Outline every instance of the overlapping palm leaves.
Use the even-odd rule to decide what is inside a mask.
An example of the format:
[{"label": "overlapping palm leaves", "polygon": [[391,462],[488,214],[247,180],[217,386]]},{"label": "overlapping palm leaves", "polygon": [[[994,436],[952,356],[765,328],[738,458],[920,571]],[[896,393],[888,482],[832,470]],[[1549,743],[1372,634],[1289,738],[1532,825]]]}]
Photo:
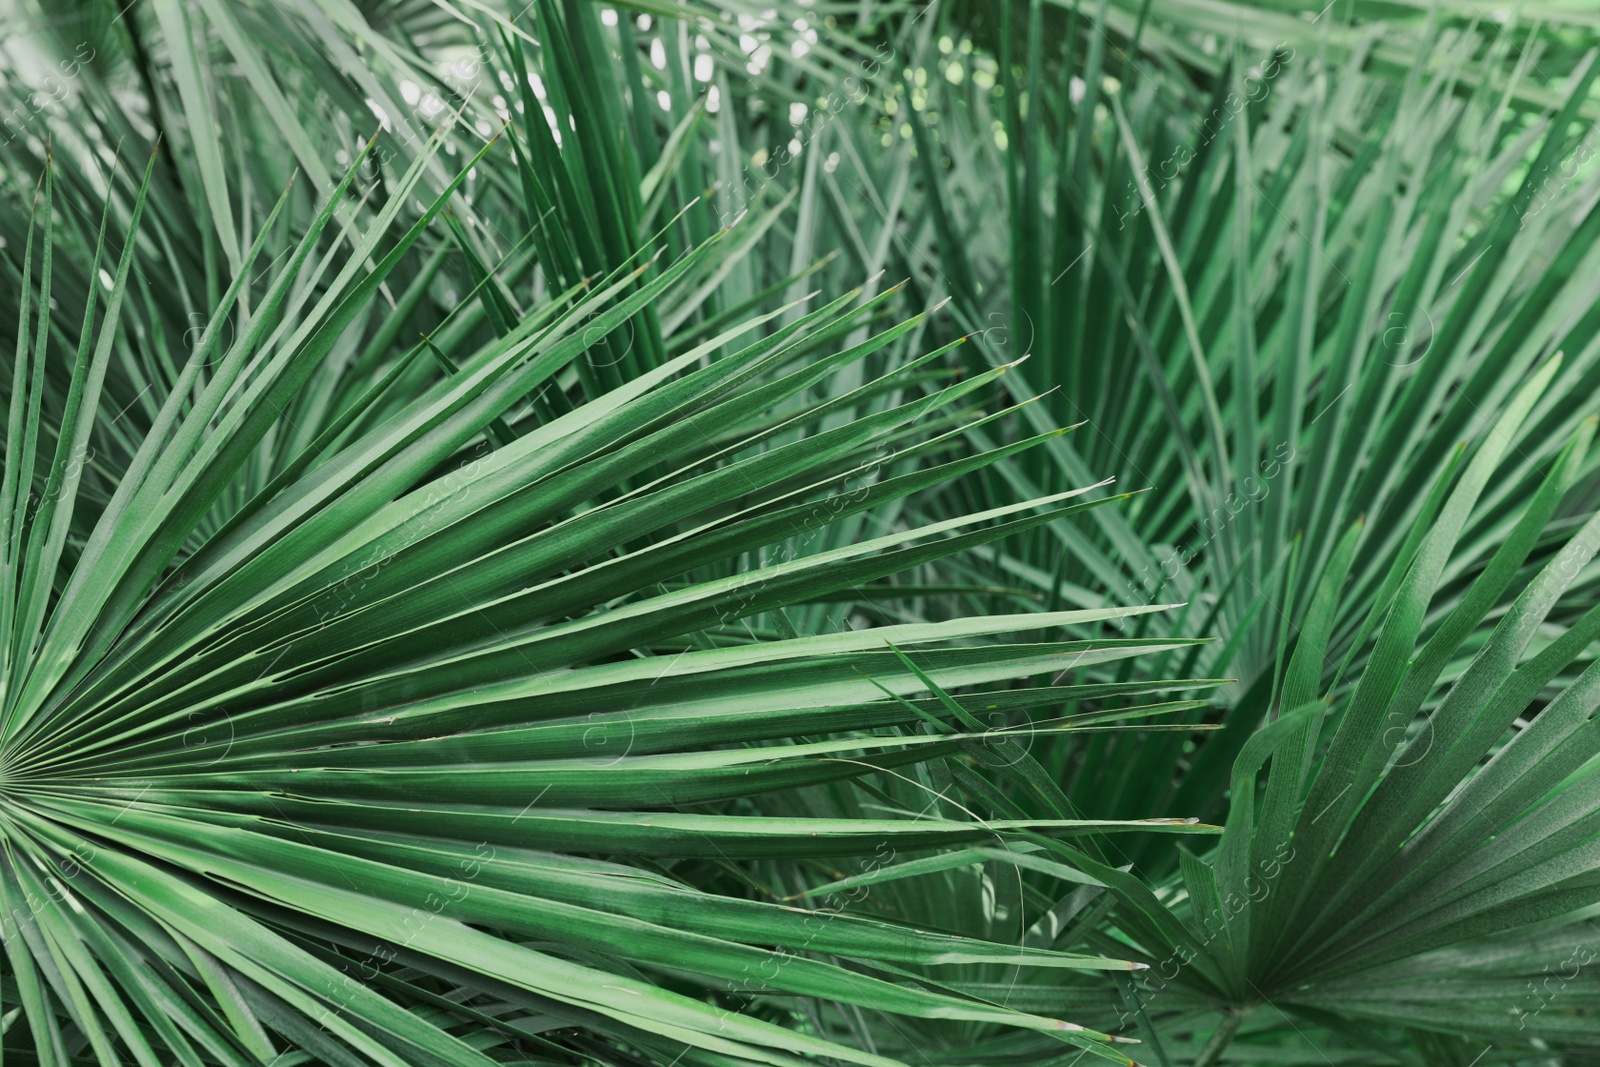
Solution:
[{"label": "overlapping palm leaves", "polygon": [[[18,830],[77,887],[110,842],[175,872],[431,1025],[508,1057],[709,1058],[798,1048],[764,1028],[733,1054],[687,1016],[664,1044],[622,1011],[502,983],[401,924],[387,943],[345,920],[337,879],[237,890],[275,872],[357,860],[420,869],[462,922],[704,1002],[857,1051],[993,1063],[1079,1053],[996,1006],[1142,1037],[1141,1061],[1578,1059],[1593,1044],[1587,790],[1594,372],[1593,179],[1581,163],[1593,99],[1583,15],[1549,3],[1503,24],[1461,6],[1115,3],[648,10],[639,20],[574,1],[509,13],[369,4],[366,23],[321,4],[139,7],[122,81],[148,84],[148,109],[86,82],[87,151],[162,133],[179,148],[150,174],[144,209],[156,235],[128,278],[129,344],[112,341],[99,419],[61,540],[62,637],[37,629],[43,673],[15,696],[36,775],[103,773]],[[389,121],[358,173],[366,202],[338,208],[267,351],[343,308],[351,322],[270,427],[246,420],[229,480],[189,496],[168,555],[90,541],[146,506],[114,498],[183,363],[174,337],[219,322],[200,388],[262,300],[251,282],[235,316],[211,314],[258,235],[278,271],[370,131],[372,109]],[[321,1008],[215,962],[105,893],[85,903],[127,947],[158,942],[168,990],[221,1008],[206,1033],[264,1032],[332,1062],[371,1033],[317,1037]],[[82,150],[56,153],[58,235],[56,331],[73,340],[97,278],[83,205],[109,194],[113,235],[129,230],[133,186],[96,177]],[[1191,856],[1157,835],[1063,839],[1071,821],[1227,814],[1221,849]],[[407,256],[364,239],[378,210],[404,231],[439,187],[505,122],[509,129]],[[585,906],[622,883],[643,894],[593,909],[683,935],[618,954],[644,934],[525,915],[507,894]],[[1067,734],[1196,688],[1158,680],[1228,675],[1220,706],[1156,705],[1194,730]],[[744,894],[913,920],[938,946],[838,918],[783,935],[798,914]],[[795,302],[815,285],[837,292],[888,266],[912,284],[818,312]],[[39,970],[45,1010],[64,1020],[96,994]],[[220,108],[251,123],[224,152],[188,150]],[[46,168],[43,136],[11,145],[21,200]],[[386,905],[432,912],[380,866],[360,867]],[[33,935],[51,961],[79,922],[68,906]],[[293,160],[311,169],[275,226],[262,225]],[[47,414],[65,408],[68,361],[45,361]],[[966,404],[1055,386],[1049,398],[981,416]],[[175,297],[137,267],[206,281]],[[1116,957],[1153,965],[1118,980],[1087,964]],[[904,836],[916,811],[936,815],[944,839]],[[551,360],[549,377],[510,362],[521,345]],[[946,315],[883,328],[948,293]],[[1148,494],[1108,504],[1103,476]],[[26,212],[6,221],[8,251],[24,246]],[[129,555],[109,572],[76,570],[112,550]],[[533,825],[547,854],[514,853]],[[994,945],[1042,956],[1021,970]],[[968,644],[1021,631],[1032,645]],[[378,289],[343,304],[368,269]]]},{"label": "overlapping palm leaves", "polygon": [[[1159,486],[1125,513],[1103,512],[1105,530],[1063,529],[995,551],[989,572],[1069,603],[1126,575],[1125,603],[1173,589],[1228,640],[1198,654],[1202,671],[1239,675],[1219,732],[1194,750],[1169,735],[1060,744],[1040,755],[1079,804],[1229,812],[1224,844],[1203,861],[1160,848],[1130,851],[1159,891],[1096,866],[1123,898],[1117,934],[1147,948],[1137,1002],[1101,992],[1104,1011],[1168,1032],[1174,1059],[1220,1057],[1242,1023],[1242,1058],[1304,1046],[1298,1027],[1333,1028],[1340,1047],[1367,1043],[1356,1018],[1462,1035],[1465,1063],[1487,1046],[1593,1045],[1592,1008],[1578,975],[1592,958],[1585,761],[1594,572],[1587,543],[1595,464],[1587,449],[1594,411],[1593,176],[1585,166],[1593,57],[1579,57],[1546,115],[1513,111],[1513,89],[1538,75],[1515,51],[1502,34],[1481,65],[1478,39],[1438,31],[1398,80],[1372,76],[1371,44],[1347,63],[1328,61],[1327,36],[1234,48],[1206,99],[1174,114],[1162,94],[1191,91],[1141,54],[1133,26],[1095,19],[1063,58],[1015,44],[1038,41],[1047,8],[1031,4],[998,32],[1015,50],[997,68],[1007,94],[998,103],[957,75],[929,79],[924,107],[911,109],[937,241],[926,251],[980,349],[1019,344],[1041,354],[1018,374],[1070,385],[1047,402],[1096,429],[1023,458],[993,482],[1023,492],[1083,469],[1112,470]],[[1003,235],[973,206],[1003,181],[1013,208]],[[972,69],[977,61],[928,44],[913,61]],[[1187,5],[1153,6],[1149,26],[1183,27]],[[1009,260],[1007,288],[961,283]],[[1000,123],[1010,147],[991,153],[975,133]],[[1513,754],[1565,745],[1547,767]],[[1396,1029],[1378,1043],[1395,1055],[1414,1038]],[[1333,720],[1303,705],[1326,696]]]},{"label": "overlapping palm leaves", "polygon": [[[87,454],[109,436],[101,400],[140,243],[147,184],[135,196],[101,315],[92,284],[64,397],[54,319],[55,183],[46,170],[23,259],[4,490],[4,901],[13,1047],[32,1045],[41,1061],[264,1063],[292,1048],[324,1062],[461,1063],[574,1052],[539,1035],[573,1025],[620,1057],[788,1063],[796,1054],[890,1061],[741,1011],[727,994],[797,993],[907,1014],[1031,1026],[1119,1062],[1106,1037],[1074,1024],[872,974],[870,963],[1120,968],[1115,959],[990,942],[694,890],[664,869],[673,858],[826,857],[982,840],[1003,848],[1008,831],[1191,830],[1186,823],[801,818],[726,805],[882,773],[929,792],[903,772],[933,757],[983,751],[987,728],[962,707],[915,693],[1041,677],[1173,646],[1093,636],[1129,609],[953,620],[761,641],[740,623],[1100,505],[1075,490],[918,527],[886,520],[883,506],[1038,445],[1034,439],[976,455],[966,445],[967,405],[1004,370],[927,390],[918,369],[943,355],[895,356],[925,321],[879,322],[893,291],[743,321],[552,419],[527,414],[606,335],[694,279],[735,229],[650,272],[639,262],[549,298],[476,346],[424,339],[312,427],[291,423],[297,400],[468,176],[466,169],[391,240],[387,235],[429,173],[430,151],[410,165],[347,256],[331,233],[359,160],[244,309],[237,307],[291,194],[269,215],[177,376],[151,382],[158,411],[91,524],[74,519]],[[1081,730],[1183,708],[1138,697],[1207,683],[1114,682],[998,691],[987,702],[1008,710],[1095,696],[1100,709],[1038,727]],[[247,502],[219,513],[226,490],[272,435],[282,449]],[[820,545],[816,535],[840,516],[871,511],[883,530],[854,544]],[[1033,644],[972,644],[972,639],[1044,628],[1057,637]],[[858,388],[818,393],[844,367],[873,368]],[[397,400],[415,363],[437,356],[443,368]],[[779,558],[729,571],[725,562],[772,544]]]}]

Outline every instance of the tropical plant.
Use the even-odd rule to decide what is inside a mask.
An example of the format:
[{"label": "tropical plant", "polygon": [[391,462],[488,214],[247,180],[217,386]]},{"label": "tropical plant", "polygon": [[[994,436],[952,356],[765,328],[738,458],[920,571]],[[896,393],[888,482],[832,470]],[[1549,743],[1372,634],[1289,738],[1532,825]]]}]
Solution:
[{"label": "tropical plant", "polygon": [[1109,0],[907,4],[288,3],[80,2],[31,11],[7,59],[1,306],[18,342],[0,391],[7,408],[0,595],[4,1052],[20,1062],[363,1063],[1077,1062],[1586,1062],[1600,1042],[1592,977],[1595,549],[1597,351],[1592,17],[1571,4],[1524,4],[1519,20],[1457,4]]},{"label": "tropical plant", "polygon": [[[1061,859],[1104,880],[1121,901],[1105,945],[1136,943],[1149,964],[1130,1000],[1101,991],[1102,1011],[1170,1036],[1175,1060],[1212,1061],[1244,1032],[1243,1060],[1303,1042],[1308,1023],[1357,1051],[1372,1021],[1396,1027],[1379,1044],[1409,1046],[1418,1030],[1443,1031],[1469,1059],[1492,1048],[1593,1045],[1592,1011],[1579,973],[1594,956],[1586,911],[1594,904],[1582,767],[1599,753],[1586,731],[1595,570],[1591,563],[1596,326],[1592,260],[1594,176],[1586,165],[1592,56],[1566,71],[1553,114],[1512,110],[1533,60],[1501,74],[1511,38],[1483,42],[1437,23],[1401,77],[1374,76],[1375,27],[1351,26],[1234,50],[1204,95],[1138,60],[1139,22],[1122,39],[1099,31],[1051,64],[1042,55],[1044,8],[1032,4],[1027,28],[1002,21],[997,105],[949,68],[974,62],[943,48],[945,72],[905,114],[918,143],[939,271],[980,351],[1018,345],[1042,354],[1017,375],[1066,386],[1042,403],[1088,429],[991,474],[993,489],[1025,492],[1089,470],[1156,487],[1091,527],[1049,529],[957,564],[961,579],[992,573],[1050,603],[1184,599],[1170,625],[1226,637],[1185,667],[1239,679],[1191,720],[1224,726],[1196,745],[1175,734],[1044,743],[1034,751],[1086,811],[1223,815],[1229,830],[1209,857],[1149,846],[1129,851],[1142,881],[1060,848]],[[970,208],[997,186],[1008,191],[1010,227],[986,226]],[[1186,5],[1147,5],[1151,26],[1183,26]],[[1329,63],[1339,33],[1367,42],[1348,62]],[[992,153],[978,134],[994,117],[1009,147]],[[979,285],[988,263],[1008,264],[1004,287]],[[1194,103],[1174,111],[1165,93],[1188,93]]]}]

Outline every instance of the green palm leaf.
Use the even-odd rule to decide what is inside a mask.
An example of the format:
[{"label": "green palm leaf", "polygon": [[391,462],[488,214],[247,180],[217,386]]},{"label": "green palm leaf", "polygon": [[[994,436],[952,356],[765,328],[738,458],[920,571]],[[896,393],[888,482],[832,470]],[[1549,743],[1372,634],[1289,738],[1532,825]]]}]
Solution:
[{"label": "green palm leaf", "polygon": [[[1173,822],[817,818],[723,810],[773,793],[888,774],[983,744],[940,703],[903,700],[933,680],[969,689],[1173,648],[1092,636],[1098,624],[1141,609],[1060,612],[1046,626],[1066,638],[1035,644],[972,644],[1044,622],[1033,615],[942,621],[757,642],[736,634],[745,620],[997,540],[1086,507],[1076,490],[829,548],[817,538],[834,520],[998,462],[1041,440],[972,454],[960,430],[919,430],[1000,377],[1004,368],[926,394],[914,387],[915,358],[822,405],[794,405],[847,366],[883,357],[919,320],[839,344],[893,294],[837,300],[763,335],[759,318],[734,327],[560,417],[489,447],[484,435],[618,323],[677,291],[722,244],[705,244],[649,278],[627,264],[597,286],[572,290],[478,346],[454,351],[447,372],[350,434],[336,431],[371,408],[375,396],[281,441],[311,443],[208,536],[192,533],[251,455],[454,191],[453,183],[391,244],[383,230],[427,170],[420,158],[348,260],[310,255],[330,229],[333,204],[323,207],[230,344],[208,329],[77,551],[65,553],[81,471],[67,463],[95,437],[102,379],[139,242],[126,239],[93,350],[84,342],[61,413],[46,394],[47,334],[54,192],[44,182],[38,322],[22,316],[13,392],[7,463],[4,887],[8,958],[36,1053],[46,1061],[84,1044],[100,1060],[260,1063],[293,1046],[333,1062],[483,1062],[539,1032],[482,1030],[503,999],[653,1055],[662,1040],[693,1055],[779,1063],[804,1054],[889,1062],[719,1004],[729,989],[820,997],[903,1014],[1031,1027],[1115,1060],[1105,1037],[1075,1024],[877,977],[826,958],[922,965],[981,964],[1127,969],[1115,959],[1002,944],[701,891],[667,873],[675,857],[825,856],[1008,839],[1023,828],[1055,833],[1205,829]],[[37,514],[30,511],[41,425],[59,441]],[[716,573],[728,560],[772,544],[781,548],[764,566]],[[1104,729],[1093,717],[1042,730]],[[141,188],[128,225],[136,236],[147,191]]]}]

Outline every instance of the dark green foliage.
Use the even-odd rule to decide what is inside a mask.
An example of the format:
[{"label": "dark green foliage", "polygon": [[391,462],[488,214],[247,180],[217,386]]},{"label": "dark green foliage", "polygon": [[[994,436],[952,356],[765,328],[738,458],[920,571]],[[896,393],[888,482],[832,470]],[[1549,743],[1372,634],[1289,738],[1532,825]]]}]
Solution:
[{"label": "dark green foliage", "polygon": [[153,0],[18,4],[5,60],[0,312],[15,338],[0,386],[7,413],[0,505],[0,1050],[18,1063],[348,1064],[1121,1063],[1587,1063],[1600,1051],[1596,766],[1600,299],[1592,18],[1554,2],[1509,18],[1452,4],[1100,0],[966,4],[656,4]]}]

